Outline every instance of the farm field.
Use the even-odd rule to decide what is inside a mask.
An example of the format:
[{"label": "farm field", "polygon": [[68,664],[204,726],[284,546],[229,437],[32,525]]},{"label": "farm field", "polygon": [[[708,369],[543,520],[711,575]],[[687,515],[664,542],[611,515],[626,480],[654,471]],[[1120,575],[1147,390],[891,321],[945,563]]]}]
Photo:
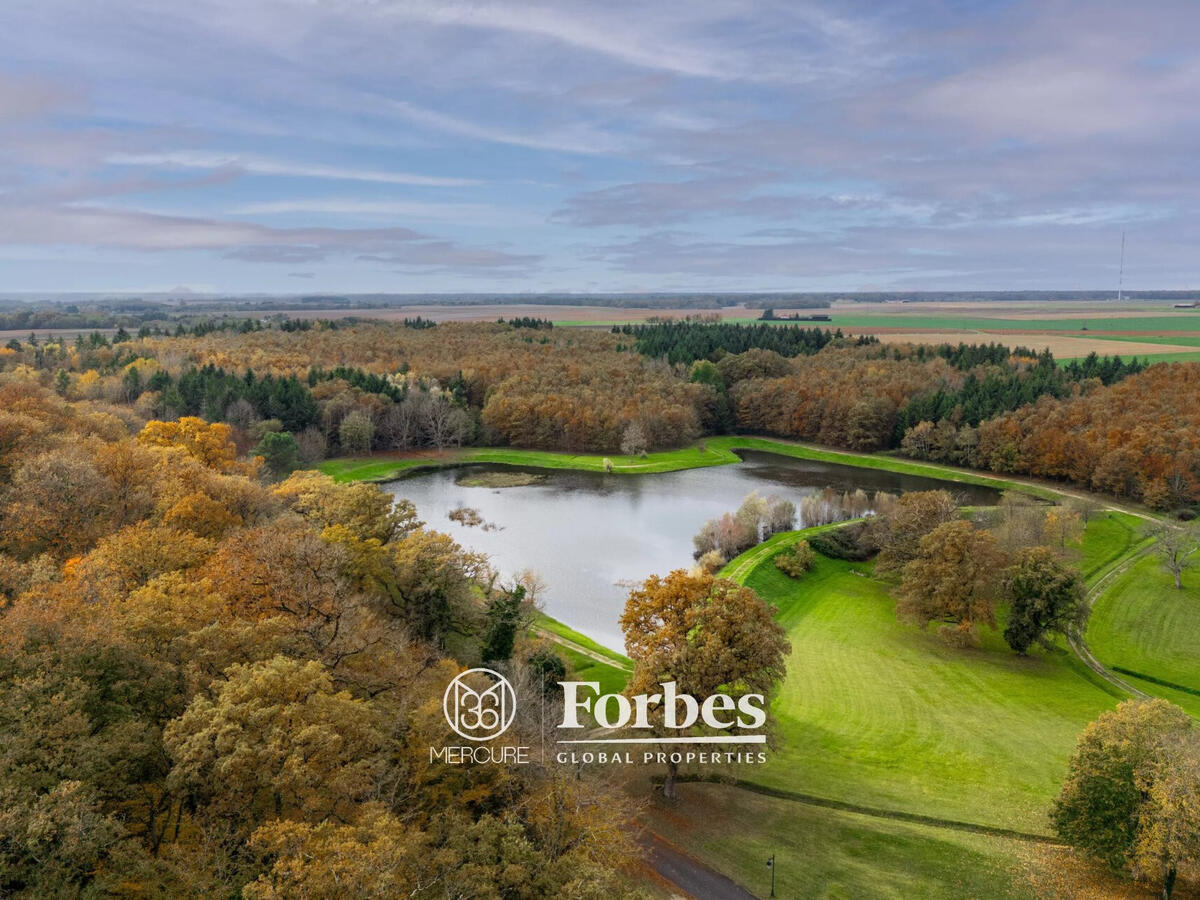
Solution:
[{"label": "farm field", "polygon": [[1079,337],[1056,334],[1008,332],[999,335],[957,332],[889,332],[875,334],[882,343],[944,343],[955,344],[965,341],[993,341],[1011,346],[1024,346],[1039,351],[1047,348],[1057,359],[1066,360],[1084,357],[1093,352],[1100,356],[1113,355],[1146,357],[1151,355],[1155,358],[1166,355],[1200,355],[1200,346],[1189,346],[1186,342],[1173,343],[1169,338],[1157,343],[1155,339],[1141,340],[1135,337]]}]

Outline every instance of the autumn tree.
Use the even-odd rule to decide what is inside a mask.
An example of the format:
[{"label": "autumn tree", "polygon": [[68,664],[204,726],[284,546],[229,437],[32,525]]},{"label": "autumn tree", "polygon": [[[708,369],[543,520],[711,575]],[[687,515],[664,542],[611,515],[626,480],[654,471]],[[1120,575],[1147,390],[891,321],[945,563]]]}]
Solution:
[{"label": "autumn tree", "polygon": [[239,470],[236,445],[233,441],[230,426],[223,423],[208,423],[198,417],[184,417],[175,421],[150,421],[138,435],[138,439],[143,445],[180,448],[206,466],[221,471],[232,471]]},{"label": "autumn tree", "polygon": [[92,456],[85,448],[76,446],[38,454],[20,463],[13,473],[11,483],[3,492],[4,506],[0,513],[0,541],[23,558],[46,552],[61,557],[83,550],[111,528],[114,509],[107,503],[113,492],[113,484],[97,466]]},{"label": "autumn tree", "polygon": [[1181,524],[1162,522],[1148,527],[1147,534],[1154,540],[1153,549],[1160,560],[1164,569],[1172,575],[1177,589],[1182,589],[1182,572],[1196,564],[1198,558],[1196,552],[1200,547],[1200,529],[1193,523]]},{"label": "autumn tree", "polygon": [[335,689],[329,674],[320,663],[277,657],[258,664],[232,666],[212,700],[199,694],[181,717],[168,724],[162,739],[173,764],[168,783],[202,809],[202,816],[237,826],[291,813],[316,823],[332,817],[345,818],[356,801],[366,798],[376,781],[382,761],[379,755],[384,741],[381,720],[370,703]]},{"label": "autumn tree", "polygon": [[1079,572],[1068,567],[1047,548],[1033,547],[1021,551],[1016,562],[1005,571],[1003,579],[1003,596],[1009,605],[1008,621],[1004,631],[1004,638],[1011,648],[1023,655],[1036,643],[1049,644],[1049,636],[1053,634],[1067,635],[1081,626],[1086,614],[1085,587]]},{"label": "autumn tree", "polygon": [[897,594],[899,614],[924,628],[933,622],[942,623],[945,633],[967,638],[980,624],[995,625],[995,607],[1000,596],[997,573],[1004,563],[1004,558],[993,536],[962,519],[941,524],[919,540],[917,556],[904,565]]},{"label": "autumn tree", "polygon": [[870,524],[866,536],[869,541],[879,548],[877,567],[881,572],[897,571],[920,554],[920,541],[941,525],[954,521],[958,516],[957,506],[950,494],[943,490],[906,492],[896,501],[888,514],[877,516]]},{"label": "autumn tree", "polygon": [[377,485],[367,483],[337,484],[329,476],[313,471],[296,472],[272,489],[273,494],[284,501],[290,508],[321,527],[344,525],[358,538],[364,540],[374,539],[384,544],[420,526],[413,503],[404,499],[396,499]]},{"label": "autumn tree", "polygon": [[1161,880],[1163,900],[1170,900],[1180,868],[1200,866],[1200,740],[1193,734],[1163,742],[1161,758],[1144,768],[1137,780],[1145,799],[1138,817],[1138,829],[1131,853],[1134,869],[1140,875]]},{"label": "autumn tree", "polygon": [[1185,807],[1196,791],[1195,751],[1197,738],[1192,720],[1179,708],[1161,699],[1142,701],[1127,700],[1086,726],[1069,761],[1067,778],[1050,814],[1058,834],[1068,843],[1120,871],[1135,863],[1162,880],[1165,896],[1169,896],[1180,863],[1200,861],[1200,851],[1195,842],[1197,826],[1195,807]]},{"label": "autumn tree", "polygon": [[[674,681],[678,691],[701,699],[722,691],[735,698],[756,693],[768,701],[785,672],[785,661],[790,648],[784,629],[774,620],[774,610],[751,589],[728,580],[676,570],[664,577],[652,576],[630,593],[620,620],[628,654],[634,663],[634,672],[626,688],[626,695],[661,693],[661,684]],[[669,762],[663,795],[674,800],[678,763]],[[661,708],[651,716],[658,735],[665,733]]]}]

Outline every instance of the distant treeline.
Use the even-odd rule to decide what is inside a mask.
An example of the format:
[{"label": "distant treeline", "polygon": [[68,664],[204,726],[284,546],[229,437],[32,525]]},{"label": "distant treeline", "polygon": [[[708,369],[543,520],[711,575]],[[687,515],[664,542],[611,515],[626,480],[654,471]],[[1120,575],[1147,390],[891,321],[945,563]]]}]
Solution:
[{"label": "distant treeline", "polygon": [[[943,385],[931,392],[913,398],[900,410],[896,423],[896,442],[900,441],[907,430],[923,421],[937,422],[951,418],[958,424],[977,426],[985,420],[1034,402],[1045,395],[1061,399],[1071,394],[1073,385],[1084,379],[1095,378],[1108,385],[1143,370],[1145,366],[1135,358],[1126,363],[1119,357],[1098,357],[1094,352],[1082,362],[1074,361],[1060,368],[1048,350],[1040,354],[1035,365],[1024,369],[999,367],[980,377],[972,370],[958,389]],[[975,366],[955,364],[959,368],[970,370]]]},{"label": "distant treeline", "polygon": [[[62,295],[63,300],[0,298],[0,330],[135,328],[147,323],[168,330],[181,320],[191,323],[204,316],[222,316],[234,311],[255,311],[274,316],[293,310],[397,309],[416,306],[446,306],[523,305],[712,310],[735,306],[757,309],[822,309],[839,300],[871,304],[893,302],[1094,301],[1113,300],[1111,290],[1036,291],[957,291],[927,292],[701,293],[571,294],[367,294],[276,296],[240,296],[154,295],[148,296]],[[1200,292],[1193,290],[1166,290],[1162,291],[1126,291],[1124,300],[1200,301]]]},{"label": "distant treeline", "polygon": [[[666,321],[636,325],[613,326],[612,333],[633,337],[633,345],[639,353],[654,358],[665,358],[672,363],[691,363],[700,359],[712,360],[722,354],[738,354],[753,349],[769,350],[786,357],[815,354],[833,340],[844,339],[843,332],[797,325],[708,323],[687,321]],[[879,342],[874,336],[854,339],[855,345],[861,346]]]}]

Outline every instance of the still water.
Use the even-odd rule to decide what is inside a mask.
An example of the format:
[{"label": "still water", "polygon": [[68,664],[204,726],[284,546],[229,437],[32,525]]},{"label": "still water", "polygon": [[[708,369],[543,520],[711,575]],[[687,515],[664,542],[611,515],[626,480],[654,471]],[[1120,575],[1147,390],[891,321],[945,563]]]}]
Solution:
[{"label": "still water", "polygon": [[[419,474],[384,486],[396,496],[412,500],[426,526],[451,534],[464,547],[487,554],[504,578],[529,567],[547,584],[541,599],[547,613],[613,649],[623,649],[623,640],[617,622],[631,583],[692,565],[692,539],[706,520],[736,509],[750,491],[783,497],[800,506],[801,498],[829,487],[841,492],[862,488],[867,494],[944,488],[960,496],[964,504],[983,505],[997,502],[998,493],[989,488],[744,450],[741,464],[641,475],[534,470],[545,478],[531,485],[500,488],[459,485],[457,479],[486,472],[512,472],[515,468],[481,465]],[[463,507],[475,509],[489,528],[465,526],[448,518],[449,511]]]}]

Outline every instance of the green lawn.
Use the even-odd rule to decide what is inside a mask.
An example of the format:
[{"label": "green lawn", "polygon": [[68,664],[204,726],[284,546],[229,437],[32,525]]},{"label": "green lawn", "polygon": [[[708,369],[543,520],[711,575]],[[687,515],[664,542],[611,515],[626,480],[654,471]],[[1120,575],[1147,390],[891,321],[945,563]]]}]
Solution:
[{"label": "green lawn", "polygon": [[764,861],[776,854],[776,896],[783,898],[946,898],[1033,898],[1023,869],[1032,848],[1018,841],[876,818],[757,795],[726,786],[681,783],[679,803],[668,811],[651,806],[646,819],[656,832],[729,876],[761,898],[769,896],[770,872]]},{"label": "green lawn", "polygon": [[1009,651],[995,633],[986,633],[980,649],[958,649],[897,620],[886,587],[872,577],[871,566],[819,558],[816,566],[798,582],[782,574],[767,555],[746,576],[744,581],[777,607],[792,644],[787,674],[774,707],[783,744],[766,766],[743,769],[741,777],[770,787],[859,804],[1036,833],[1049,833],[1045,814],[1057,791],[1078,732],[1118,698],[1064,649],[1023,658]]},{"label": "green lawn", "polygon": [[1171,700],[1195,715],[1200,715],[1200,570],[1184,571],[1184,591],[1176,589],[1171,575],[1164,570],[1156,556],[1148,554],[1114,579],[1094,604],[1086,638],[1094,654],[1107,666],[1146,676],[1198,692],[1194,694],[1138,678],[1131,682],[1146,692]]},{"label": "green lawn", "polygon": [[1146,524],[1144,520],[1126,513],[1109,511],[1091,517],[1086,527],[1080,562],[1080,569],[1086,581],[1090,584],[1106,573],[1115,563],[1146,542],[1143,534]]},{"label": "green lawn", "polygon": [[[539,614],[534,623],[534,628],[557,638],[554,648],[570,665],[575,680],[600,682],[602,693],[618,693],[623,690],[632,669],[632,662],[626,657],[596,642],[587,636],[544,614]],[[606,664],[581,651],[576,647],[583,648],[612,662]]]}]

